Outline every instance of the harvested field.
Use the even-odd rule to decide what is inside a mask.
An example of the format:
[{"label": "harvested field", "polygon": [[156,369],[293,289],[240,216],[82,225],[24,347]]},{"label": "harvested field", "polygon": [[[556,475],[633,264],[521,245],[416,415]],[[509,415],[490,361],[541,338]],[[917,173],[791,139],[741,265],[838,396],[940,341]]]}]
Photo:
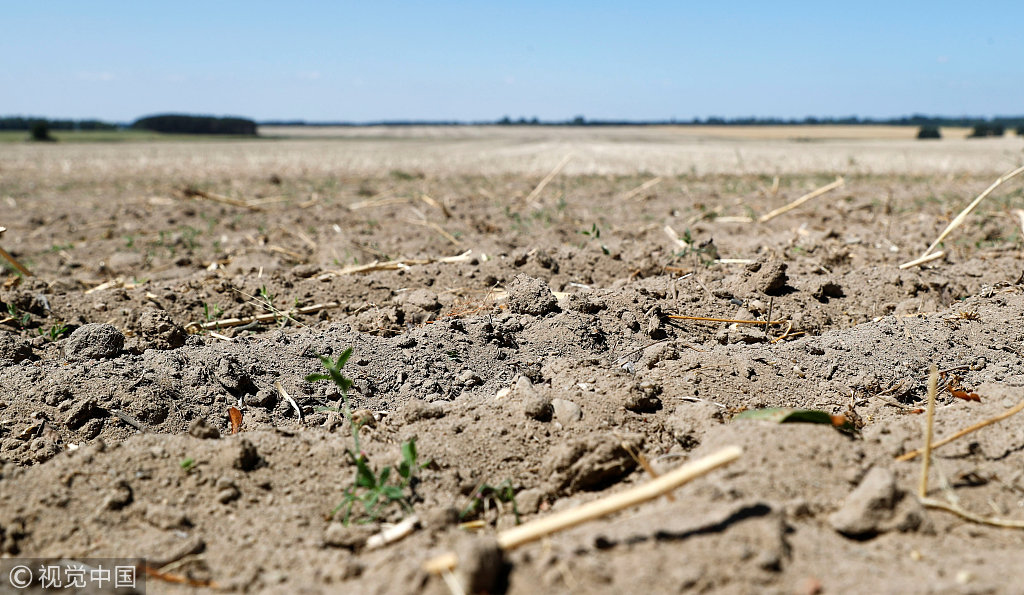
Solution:
[{"label": "harvested field", "polygon": [[[943,256],[921,266],[898,268],[923,253],[968,202],[1024,158],[1024,139],[853,138],[841,130],[792,139],[788,131],[729,139],[710,129],[636,128],[378,128],[318,129],[323,138],[298,138],[286,128],[258,141],[0,145],[0,246],[33,274],[21,276],[9,264],[0,288],[0,542],[4,557],[145,557],[152,591],[454,593],[460,588],[498,592],[1005,592],[1024,577],[1017,563],[1024,534],[923,505],[917,496],[921,459],[895,460],[922,445],[929,367],[939,368],[935,439],[998,415],[1024,400],[1024,275],[1020,177],[998,188],[942,243]],[[1024,418],[1009,417],[935,449],[927,496],[984,516],[1024,521]],[[631,489],[731,445],[744,449],[739,459],[664,496],[491,557],[486,538]],[[307,378],[350,349],[348,399],[360,424],[357,450],[340,386]],[[754,411],[768,406],[816,411],[825,423],[784,423]],[[455,574],[431,575],[422,565],[452,550],[461,556]],[[376,534],[416,515],[404,538],[375,547]],[[353,492],[357,458],[379,473]],[[373,489],[386,506],[364,508]],[[792,202],[826,186],[827,190],[785,211]]]}]

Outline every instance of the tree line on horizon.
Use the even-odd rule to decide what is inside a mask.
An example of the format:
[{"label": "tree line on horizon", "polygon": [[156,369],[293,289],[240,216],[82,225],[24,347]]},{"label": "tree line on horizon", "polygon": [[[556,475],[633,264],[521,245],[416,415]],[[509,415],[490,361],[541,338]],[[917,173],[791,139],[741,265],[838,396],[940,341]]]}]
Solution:
[{"label": "tree line on horizon", "polygon": [[753,126],[878,125],[915,126],[920,128],[919,138],[935,138],[940,127],[974,127],[973,137],[1002,136],[1008,129],[1016,129],[1017,133],[1024,135],[1024,116],[998,116],[991,118],[964,116],[959,117],[915,115],[894,118],[824,117],[789,118],[755,117],[723,118],[715,116],[685,120],[589,120],[581,115],[562,121],[544,121],[536,117],[513,119],[507,116],[494,121],[468,121],[386,120],[367,122],[334,121],[330,122],[308,122],[304,120],[272,120],[260,122],[240,117],[222,117],[182,114],[162,114],[141,118],[131,123],[114,123],[93,119],[77,120],[14,116],[0,117],[0,130],[17,130],[92,131],[96,130],[141,129],[164,133],[199,134],[256,135],[258,125],[298,126],[379,126],[436,125],[447,126],[470,125],[533,126],[624,126],[679,125],[702,126]]},{"label": "tree line on horizon", "polygon": [[44,131],[84,131],[133,129],[175,134],[240,135],[257,135],[257,123],[251,119],[236,117],[220,117],[182,114],[162,114],[141,118],[129,124],[104,122],[97,120],[63,120],[20,116],[0,117],[0,130],[19,130],[32,131],[33,137],[39,140]]}]

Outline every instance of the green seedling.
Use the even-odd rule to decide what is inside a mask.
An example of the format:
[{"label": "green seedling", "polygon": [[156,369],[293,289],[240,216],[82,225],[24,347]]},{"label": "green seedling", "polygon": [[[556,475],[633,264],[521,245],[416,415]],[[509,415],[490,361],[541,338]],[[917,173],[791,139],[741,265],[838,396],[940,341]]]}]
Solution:
[{"label": "green seedling", "polygon": [[[577,233],[582,235],[587,236],[592,240],[600,240],[601,232],[595,222],[590,230],[582,230]],[[610,252],[606,245],[600,242],[600,247],[602,251],[605,255],[609,255]]]},{"label": "green seedling", "polygon": [[689,229],[685,229],[682,235],[681,239],[688,246],[674,255],[678,258],[685,258],[692,255],[695,264],[698,262],[704,266],[708,266],[714,263],[719,257],[717,249],[712,239],[695,245],[695,241]]},{"label": "green seedling", "polygon": [[222,317],[223,311],[219,305],[215,304],[211,305],[208,303],[204,303],[203,310],[205,322],[212,322]]},{"label": "green seedling", "polygon": [[13,304],[9,303],[6,306],[7,314],[13,323],[20,329],[26,328],[31,322],[31,314],[25,312],[21,312],[18,307]]},{"label": "green seedling", "polygon": [[199,229],[187,225],[183,225],[178,228],[183,242],[187,250],[191,252],[197,249],[199,246],[197,239],[201,233]]},{"label": "green seedling", "polygon": [[260,287],[258,294],[263,301],[266,308],[270,311],[276,313],[277,309],[274,303],[276,295],[270,292],[268,288],[265,285]]},{"label": "green seedling", "polygon": [[358,433],[358,427],[353,420],[348,399],[348,391],[354,382],[342,373],[343,368],[353,353],[353,349],[349,347],[334,360],[327,356],[320,356],[321,362],[328,374],[311,374],[304,379],[308,382],[331,381],[340,389],[342,397],[342,412],[346,421],[352,428],[356,452],[361,452]]},{"label": "green seedling", "polygon": [[460,513],[459,519],[464,521],[479,517],[487,512],[492,505],[499,510],[502,503],[511,503],[512,510],[515,517],[516,524],[520,524],[520,517],[515,498],[515,490],[510,480],[507,479],[497,486],[491,486],[485,483],[480,484],[474,491],[468,504]]},{"label": "green seedling", "polygon": [[62,323],[58,323],[51,326],[45,333],[39,328],[39,335],[44,337],[48,342],[54,342],[62,338],[69,330],[67,326]]},{"label": "green seedling", "polygon": [[365,454],[355,455],[349,450],[349,454],[356,466],[356,483],[345,491],[342,501],[331,513],[332,518],[343,510],[342,522],[347,526],[352,518],[352,510],[356,504],[361,504],[365,522],[372,522],[377,520],[385,508],[392,504],[399,504],[405,513],[411,513],[417,471],[428,466],[431,462],[419,463],[414,438],[402,444],[402,460],[396,469],[398,477],[393,479],[391,466],[385,466],[378,472],[374,471]]},{"label": "green seedling", "polygon": [[306,377],[307,382],[330,381],[337,386],[342,396],[342,413],[352,432],[354,448],[347,450],[347,455],[356,468],[354,484],[345,490],[342,501],[330,514],[332,518],[344,510],[343,523],[348,525],[352,517],[353,509],[357,503],[362,505],[362,513],[369,522],[376,520],[384,509],[397,502],[406,512],[412,511],[413,489],[417,471],[430,463],[419,463],[414,438],[402,444],[402,460],[396,468],[397,478],[392,477],[392,468],[388,465],[376,471],[361,448],[359,434],[361,424],[353,419],[348,394],[354,382],[341,371],[353,353],[351,346],[333,360],[326,356],[319,356],[327,374],[312,374]]},{"label": "green seedling", "polygon": [[186,473],[189,473],[195,469],[196,463],[194,459],[190,457],[183,460],[179,463],[180,468]]}]

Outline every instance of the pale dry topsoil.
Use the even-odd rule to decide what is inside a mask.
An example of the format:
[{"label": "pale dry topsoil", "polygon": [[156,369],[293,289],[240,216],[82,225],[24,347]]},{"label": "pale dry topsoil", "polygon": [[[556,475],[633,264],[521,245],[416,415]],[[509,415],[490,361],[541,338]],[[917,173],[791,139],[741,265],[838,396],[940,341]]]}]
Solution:
[{"label": "pale dry topsoil", "polygon": [[[928,367],[943,370],[935,418],[936,438],[997,414],[1024,399],[1024,267],[1015,186],[1000,190],[945,242],[945,258],[903,271],[897,265],[918,255],[991,176],[850,176],[843,187],[765,223],[746,222],[833,180],[831,175],[767,176],[670,176],[637,191],[654,176],[559,176],[532,197],[541,175],[470,176],[396,170],[375,176],[280,177],[270,168],[260,177],[103,179],[62,186],[4,171],[1,245],[32,270],[31,278],[8,273],[0,294],[0,549],[5,557],[145,557],[153,592],[229,591],[250,592],[445,593],[462,587],[512,593],[562,592],[963,593],[1015,592],[1024,580],[1023,534],[921,507],[916,497],[918,464],[893,459],[921,445]],[[937,450],[930,493],[984,516],[1024,519],[1024,420],[1010,418]],[[738,461],[662,498],[517,549],[489,566],[479,543],[502,530],[648,482],[640,457],[661,473],[729,445],[745,449]],[[351,406],[362,411],[361,447],[375,468],[399,463],[401,445],[414,438],[423,468],[405,493],[412,512],[395,503],[372,519],[356,510],[348,527],[331,514],[353,484],[352,433],[338,412],[342,397],[331,383],[304,380],[350,346]],[[781,406],[820,410],[845,418],[855,429],[734,419],[743,410]],[[479,568],[444,579],[422,571],[424,561],[455,548]],[[420,522],[407,538],[374,550],[366,538],[414,513]],[[198,323],[263,314],[265,321],[205,331]],[[754,325],[675,319],[672,315],[780,322]],[[354,272],[352,266],[412,258],[391,270]],[[231,435],[230,406],[244,414],[240,433]],[[689,250],[672,241],[665,225],[692,242]],[[215,200],[224,196],[250,201],[258,210]]]}]

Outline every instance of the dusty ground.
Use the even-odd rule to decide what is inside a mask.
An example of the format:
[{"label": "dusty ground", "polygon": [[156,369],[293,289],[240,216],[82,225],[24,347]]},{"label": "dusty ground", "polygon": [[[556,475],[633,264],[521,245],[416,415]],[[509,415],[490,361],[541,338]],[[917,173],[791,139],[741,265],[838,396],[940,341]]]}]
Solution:
[{"label": "dusty ground", "polygon": [[[957,399],[947,385],[940,392],[935,431],[938,438],[1014,406],[1024,395],[1024,298],[1019,181],[997,190],[945,244],[946,257],[924,267],[899,271],[897,265],[918,255],[966,203],[1021,158],[1022,141],[747,141],[673,137],[671,130],[497,132],[443,129],[361,138],[187,144],[0,146],[0,244],[34,272],[31,278],[9,274],[0,292],[0,543],[4,556],[145,557],[152,568],[227,590],[254,592],[449,592],[445,582],[420,570],[422,561],[514,525],[517,512],[482,485],[511,488],[524,523],[648,481],[623,443],[664,471],[733,443],[746,449],[740,460],[659,500],[511,552],[491,590],[511,592],[1012,592],[1024,577],[1018,561],[1024,533],[967,522],[947,512],[922,509],[915,497],[919,464],[893,458],[920,445],[927,369],[932,362],[981,402]],[[932,472],[933,494],[983,515],[1024,519],[1024,418],[1012,418],[939,449]],[[401,445],[415,438],[423,468],[404,493],[421,526],[403,541],[370,550],[365,538],[409,513],[396,503],[371,520],[357,513],[348,527],[331,514],[353,482],[352,433],[337,411],[341,394],[329,383],[304,380],[349,346],[352,407],[364,410],[360,445],[374,467],[399,463]],[[733,420],[738,412],[772,405],[822,410],[860,425],[853,437],[822,425]],[[832,180],[844,174],[845,186],[766,223],[745,222]],[[201,323],[270,313],[267,322],[203,331]],[[779,325],[738,325],[667,318],[676,315],[768,320]],[[415,259],[399,269],[357,273],[352,267],[397,259]],[[567,152],[572,160],[538,193],[530,193]],[[231,436],[229,406],[243,412],[242,432]],[[155,593],[191,589],[151,577]],[[694,244],[684,250],[664,232],[666,224]],[[292,317],[281,311],[333,304]],[[275,385],[299,404],[301,420]]]}]

